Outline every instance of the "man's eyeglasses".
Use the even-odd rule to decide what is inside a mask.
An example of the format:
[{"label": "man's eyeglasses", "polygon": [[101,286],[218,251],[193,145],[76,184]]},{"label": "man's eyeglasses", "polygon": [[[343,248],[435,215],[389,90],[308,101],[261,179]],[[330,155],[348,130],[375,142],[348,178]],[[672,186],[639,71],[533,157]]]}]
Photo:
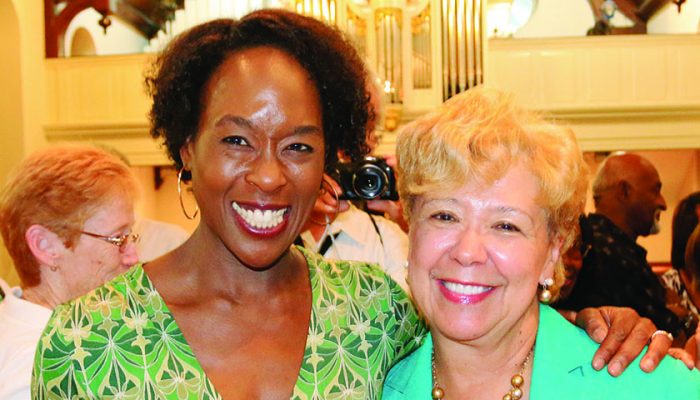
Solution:
[{"label": "man's eyeglasses", "polygon": [[115,236],[107,236],[93,233],[85,231],[81,231],[82,234],[105,241],[119,247],[120,250],[123,250],[124,246],[130,241],[133,243],[137,243],[139,239],[139,235],[134,233],[127,234]]}]

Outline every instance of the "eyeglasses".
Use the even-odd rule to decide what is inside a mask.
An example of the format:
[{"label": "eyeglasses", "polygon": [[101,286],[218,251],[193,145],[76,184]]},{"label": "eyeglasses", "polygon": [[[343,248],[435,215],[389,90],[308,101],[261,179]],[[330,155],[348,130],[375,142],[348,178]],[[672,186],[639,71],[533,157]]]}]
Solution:
[{"label": "eyeglasses", "polygon": [[123,250],[124,246],[130,241],[133,243],[137,243],[140,237],[138,234],[132,233],[122,235],[114,236],[107,236],[93,233],[85,231],[81,231],[82,234],[105,241],[119,247],[120,250]]}]

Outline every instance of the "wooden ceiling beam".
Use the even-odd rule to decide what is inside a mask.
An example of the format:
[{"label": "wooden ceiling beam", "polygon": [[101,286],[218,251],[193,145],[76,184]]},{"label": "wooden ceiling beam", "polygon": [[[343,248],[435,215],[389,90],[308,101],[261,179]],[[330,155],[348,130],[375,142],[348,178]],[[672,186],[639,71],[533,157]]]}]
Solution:
[{"label": "wooden ceiling beam", "polygon": [[637,15],[643,20],[647,21],[662,8],[670,2],[670,0],[641,0],[639,5],[637,8]]},{"label": "wooden ceiling beam", "polygon": [[623,13],[623,15],[632,21],[634,25],[644,25],[644,30],[646,33],[646,19],[641,19],[637,14],[637,2],[634,0],[615,0],[619,12]]}]

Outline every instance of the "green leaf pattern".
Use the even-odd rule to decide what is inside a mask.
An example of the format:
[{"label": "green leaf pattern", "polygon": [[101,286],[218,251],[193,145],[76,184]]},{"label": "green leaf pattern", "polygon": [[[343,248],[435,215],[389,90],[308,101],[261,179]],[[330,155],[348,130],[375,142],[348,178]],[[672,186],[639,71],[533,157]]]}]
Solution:
[{"label": "green leaf pattern", "polygon": [[[80,298],[56,308],[40,341],[35,361],[32,388],[33,399],[221,399],[199,364],[167,307],[140,264],[101,287]],[[292,394],[292,399],[380,399],[384,378],[392,365],[419,345],[426,331],[410,300],[398,285],[376,266],[358,262],[330,261],[297,246],[307,259],[313,296],[312,310],[304,357],[297,381]]]}]

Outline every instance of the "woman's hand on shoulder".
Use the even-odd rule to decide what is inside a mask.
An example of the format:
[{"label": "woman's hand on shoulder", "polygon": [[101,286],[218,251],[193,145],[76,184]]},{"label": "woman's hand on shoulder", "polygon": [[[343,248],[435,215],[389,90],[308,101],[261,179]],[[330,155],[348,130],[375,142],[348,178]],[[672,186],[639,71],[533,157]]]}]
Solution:
[{"label": "woman's hand on shoulder", "polygon": [[700,370],[700,324],[699,324],[694,335],[688,340],[686,344],[685,349],[691,356],[694,356],[694,367]]},{"label": "woman's hand on shoulder", "polygon": [[672,342],[666,335],[656,335],[652,337],[657,328],[649,319],[640,317],[637,312],[630,308],[605,306],[597,308],[586,308],[577,313],[574,320],[576,324],[584,329],[593,340],[601,345],[594,355],[592,365],[594,369],[600,370],[607,365],[609,374],[618,377],[643,350],[647,344],[649,348],[640,363],[640,368],[646,372],[651,372],[657,367],[663,357],[669,352]]},{"label": "woman's hand on shoulder", "polygon": [[669,349],[669,354],[673,357],[683,362],[689,369],[696,368],[700,369],[700,325],[699,325],[694,335],[689,338],[686,343],[684,348],[672,347],[674,348]]}]

